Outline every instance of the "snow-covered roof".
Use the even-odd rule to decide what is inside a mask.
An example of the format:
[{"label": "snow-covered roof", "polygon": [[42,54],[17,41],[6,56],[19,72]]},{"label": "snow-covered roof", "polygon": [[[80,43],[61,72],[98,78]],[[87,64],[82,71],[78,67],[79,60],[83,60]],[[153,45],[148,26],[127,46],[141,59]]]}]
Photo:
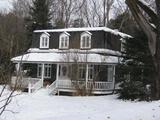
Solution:
[{"label": "snow-covered roof", "polygon": [[104,54],[116,56],[121,56],[121,53],[118,51],[116,51],[108,49],[99,49],[101,48],[95,49],[97,48],[87,50],[75,49],[64,50],[56,49],[48,49],[44,50],[37,48],[31,48],[27,51],[30,52],[44,53],[48,52],[49,53],[54,53],[52,52],[59,53],[72,53],[70,52],[75,53],[89,53]]},{"label": "snow-covered roof", "polygon": [[29,53],[19,56],[12,58],[11,61],[16,62],[14,63],[22,61],[24,63],[43,63],[41,62],[46,63],[44,62],[49,63],[57,63],[74,62],[91,63],[98,63],[113,64],[117,64],[118,62],[118,57],[112,56],[105,56],[98,54],[93,53],[89,54],[85,53],[87,54],[81,53],[54,53],[56,52],[48,53],[36,53],[33,52]]},{"label": "snow-covered roof", "polygon": [[72,28],[58,29],[54,29],[40,30],[36,30],[34,31],[35,33],[40,32],[70,32],[85,31],[102,31],[109,32],[115,35],[118,35],[124,38],[128,37],[132,37],[130,35],[120,32],[116,30],[113,30],[109,28],[105,27],[85,27],[81,28]]}]

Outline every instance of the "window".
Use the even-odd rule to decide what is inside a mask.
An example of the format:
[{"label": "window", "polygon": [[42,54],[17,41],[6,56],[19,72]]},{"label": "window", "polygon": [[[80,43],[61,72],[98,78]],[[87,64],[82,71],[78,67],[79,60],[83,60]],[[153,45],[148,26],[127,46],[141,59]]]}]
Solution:
[{"label": "window", "polygon": [[[86,69],[87,69],[85,64],[80,64],[79,67],[79,79],[81,80],[85,80],[86,78]],[[94,78],[94,65],[88,65],[88,80],[93,80]]]},{"label": "window", "polygon": [[61,34],[59,40],[59,48],[62,49],[68,49],[69,47],[69,34],[65,32]]},{"label": "window", "polygon": [[93,80],[94,78],[94,65],[88,65],[88,80]]},{"label": "window", "polygon": [[114,67],[112,66],[108,66],[108,79],[107,77],[108,81],[108,82],[112,82],[113,81],[114,73]]},{"label": "window", "polygon": [[62,77],[69,75],[68,74],[68,66],[63,64],[64,65],[60,65],[59,68],[59,76]]},{"label": "window", "polygon": [[47,33],[43,33],[40,37],[40,48],[49,48],[49,36],[51,36]]},{"label": "window", "polygon": [[80,45],[82,46],[79,46],[83,49],[91,48],[91,33],[89,32],[85,32],[81,34],[81,40],[80,43],[81,41]]},{"label": "window", "polygon": [[123,38],[119,39],[121,40],[121,52],[125,52],[125,43],[126,43],[124,39]]},{"label": "window", "polygon": [[80,65],[79,66],[79,79],[81,80],[85,80],[86,78],[86,65],[82,64]]},{"label": "window", "polygon": [[[51,78],[51,64],[45,64],[44,67],[44,78]],[[37,72],[37,76],[40,77],[41,77],[42,71],[42,64],[38,64]]]}]

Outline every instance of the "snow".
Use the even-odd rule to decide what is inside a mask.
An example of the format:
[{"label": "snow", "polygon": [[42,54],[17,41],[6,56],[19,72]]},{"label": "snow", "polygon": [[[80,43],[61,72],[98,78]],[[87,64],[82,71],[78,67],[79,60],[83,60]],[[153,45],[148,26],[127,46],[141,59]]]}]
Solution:
[{"label": "snow", "polygon": [[148,102],[135,102],[118,100],[116,95],[100,96],[77,97],[69,96],[50,96],[48,95],[46,89],[42,89],[32,94],[22,93],[22,94],[15,97],[14,97],[12,101],[7,108],[8,110],[12,110],[12,112],[7,111],[3,113],[2,117],[1,115],[1,120],[160,120],[160,101]]},{"label": "snow", "polygon": [[151,6],[151,5],[144,0],[137,0],[147,7],[155,14],[157,14],[157,13]]},{"label": "snow", "polygon": [[41,52],[43,53],[37,52],[33,52],[29,53],[19,56],[12,58],[11,61],[16,62],[21,62],[19,61],[26,62],[49,62],[53,63],[64,62],[83,62],[87,63],[85,62],[94,63],[104,63],[115,64],[119,62],[119,61],[118,57],[114,56],[104,56],[99,54],[91,53],[82,53],[74,52],[76,53],[70,52],[64,53],[48,52]]},{"label": "snow", "polygon": [[60,53],[71,52],[76,53],[74,52],[79,53],[99,53],[104,54],[102,53],[110,55],[121,56],[121,53],[118,51],[116,51],[108,49],[99,49],[101,48],[95,49],[84,50],[78,49],[72,49],[66,50],[54,49],[50,49],[44,50],[37,48],[31,48],[27,51],[30,52],[34,52],[41,53],[45,52],[52,53],[50,52]]},{"label": "snow", "polygon": [[124,38],[127,38],[125,37],[130,38],[131,38],[131,36],[127,34],[120,32],[116,31],[118,30],[113,30],[109,28],[105,27],[86,27],[82,28],[71,28],[59,29],[55,29],[41,30],[37,30],[33,31],[36,33],[37,32],[71,32],[84,31],[88,32],[89,31],[102,31],[109,32],[115,35],[118,35]]}]

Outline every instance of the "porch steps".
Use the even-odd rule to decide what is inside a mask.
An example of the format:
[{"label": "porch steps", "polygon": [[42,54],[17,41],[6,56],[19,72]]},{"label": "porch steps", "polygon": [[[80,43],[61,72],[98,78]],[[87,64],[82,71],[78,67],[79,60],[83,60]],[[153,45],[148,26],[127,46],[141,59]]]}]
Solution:
[{"label": "porch steps", "polygon": [[56,90],[55,90],[50,93],[48,94],[51,95],[55,95],[59,92]]},{"label": "porch steps", "polygon": [[40,79],[39,81],[33,84],[29,83],[28,86],[28,92],[31,93],[35,92],[42,88],[43,87],[42,82]]},{"label": "porch steps", "polygon": [[56,95],[58,92],[56,85],[56,79],[51,85],[47,87],[49,95]]}]

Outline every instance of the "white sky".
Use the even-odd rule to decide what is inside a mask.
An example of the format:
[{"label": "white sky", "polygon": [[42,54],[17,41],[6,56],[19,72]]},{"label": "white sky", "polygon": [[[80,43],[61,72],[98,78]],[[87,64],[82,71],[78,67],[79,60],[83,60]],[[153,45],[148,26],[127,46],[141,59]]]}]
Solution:
[{"label": "white sky", "polygon": [[13,0],[0,0],[0,11],[7,10],[9,10],[11,7],[11,1]]}]

